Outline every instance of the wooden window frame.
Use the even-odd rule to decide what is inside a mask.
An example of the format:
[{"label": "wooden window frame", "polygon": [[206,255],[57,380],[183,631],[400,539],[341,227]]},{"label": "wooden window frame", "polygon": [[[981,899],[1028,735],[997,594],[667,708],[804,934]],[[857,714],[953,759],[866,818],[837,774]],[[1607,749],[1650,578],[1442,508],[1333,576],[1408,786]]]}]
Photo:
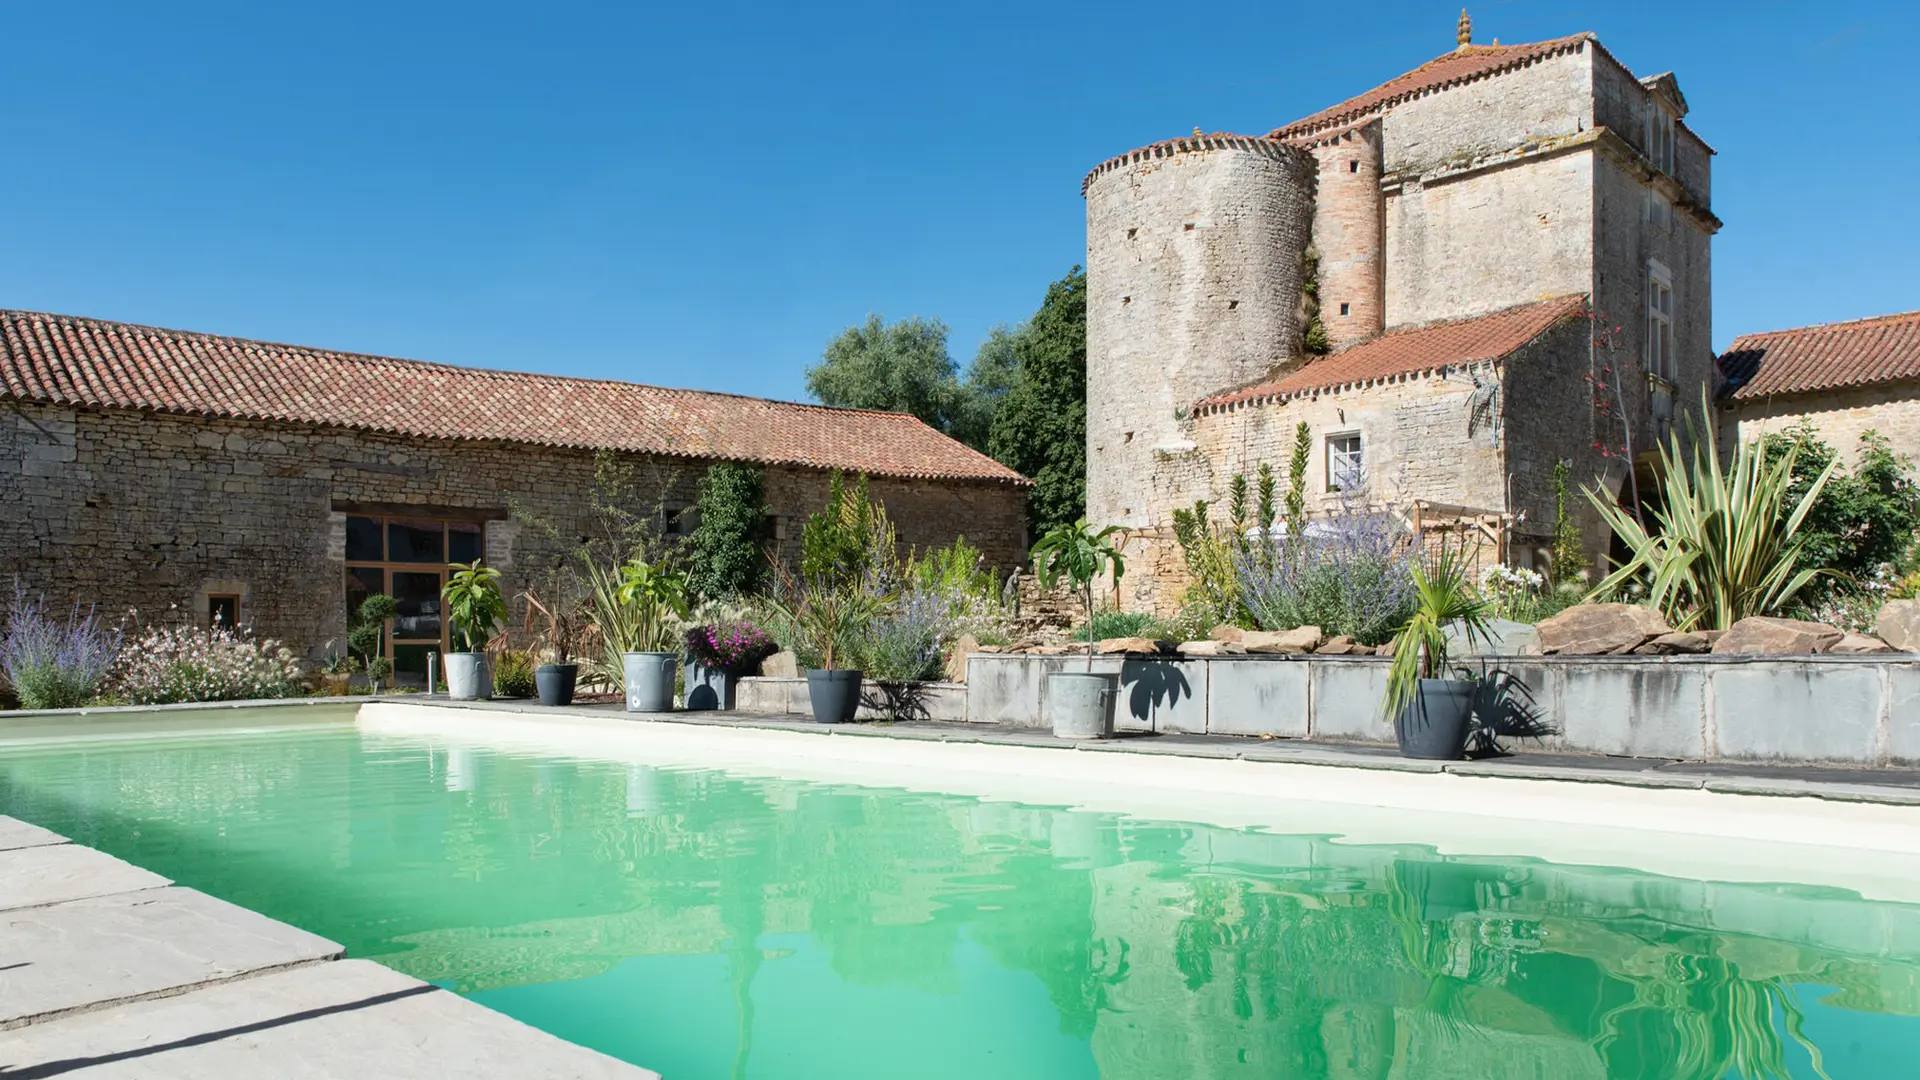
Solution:
[{"label": "wooden window frame", "polygon": [[[346,517],[368,519],[378,523],[381,559],[345,558],[341,584],[343,609],[346,605],[347,585],[355,569],[378,569],[382,575],[383,589],[392,596],[392,577],[395,572],[437,574],[444,588],[451,559],[451,525],[478,526],[481,558],[485,555],[485,520],[430,512],[410,513],[393,511],[379,512],[362,512],[348,511]],[[441,559],[434,562],[400,561],[391,558],[389,526],[394,523],[420,524],[426,522],[438,522],[441,534]],[[382,633],[382,654],[391,664],[395,659],[395,645],[430,645],[444,656],[450,646],[450,628],[443,610],[440,614],[439,639],[411,638],[396,641],[392,619],[387,620]]]}]

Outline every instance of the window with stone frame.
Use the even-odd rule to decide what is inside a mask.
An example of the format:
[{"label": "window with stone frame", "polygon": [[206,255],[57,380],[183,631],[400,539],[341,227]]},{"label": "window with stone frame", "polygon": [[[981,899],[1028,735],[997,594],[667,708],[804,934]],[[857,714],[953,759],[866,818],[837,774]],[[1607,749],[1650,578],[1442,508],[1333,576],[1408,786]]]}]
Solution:
[{"label": "window with stone frame", "polygon": [[1649,373],[1668,382],[1674,382],[1673,296],[1671,275],[1668,269],[1657,261],[1649,261],[1647,277],[1647,320],[1646,347],[1647,369]]},{"label": "window with stone frame", "polygon": [[1646,156],[1657,168],[1666,173],[1672,173],[1674,169],[1674,118],[1658,100],[1649,100],[1646,123],[1645,144]]},{"label": "window with stone frame", "polygon": [[1328,435],[1325,440],[1326,464],[1326,490],[1332,492],[1358,489],[1363,485],[1365,476],[1362,438],[1359,432],[1341,432]]}]

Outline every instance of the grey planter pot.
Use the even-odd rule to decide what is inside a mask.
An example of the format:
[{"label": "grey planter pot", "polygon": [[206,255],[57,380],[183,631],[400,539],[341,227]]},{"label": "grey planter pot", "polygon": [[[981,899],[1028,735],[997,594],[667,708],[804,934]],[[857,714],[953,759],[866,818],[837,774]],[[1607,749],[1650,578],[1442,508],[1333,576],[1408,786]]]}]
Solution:
[{"label": "grey planter pot", "polygon": [[696,663],[687,663],[684,669],[685,709],[689,711],[733,711],[736,702],[737,676],[724,670]]},{"label": "grey planter pot", "polygon": [[1468,679],[1421,679],[1415,699],[1394,720],[1396,741],[1404,757],[1432,760],[1461,760],[1470,732],[1476,684]]},{"label": "grey planter pot", "polygon": [[557,707],[570,705],[573,699],[577,682],[578,664],[544,664],[535,668],[535,679],[538,699],[543,706]]},{"label": "grey planter pot", "polygon": [[623,654],[626,707],[627,712],[652,713],[671,711],[674,703],[675,676],[680,654],[669,652],[631,652]]},{"label": "grey planter pot", "polygon": [[1054,735],[1059,738],[1080,740],[1109,738],[1113,735],[1115,710],[1119,691],[1119,676],[1112,674],[1062,672],[1047,675],[1048,712]]},{"label": "grey planter pot", "polygon": [[836,669],[832,670],[808,670],[807,676],[810,704],[816,722],[827,724],[845,723],[854,720],[859,705],[862,674],[859,670]]},{"label": "grey planter pot", "polygon": [[488,700],[491,696],[492,679],[485,654],[468,652],[456,653],[450,652],[443,654],[446,681],[449,700]]}]

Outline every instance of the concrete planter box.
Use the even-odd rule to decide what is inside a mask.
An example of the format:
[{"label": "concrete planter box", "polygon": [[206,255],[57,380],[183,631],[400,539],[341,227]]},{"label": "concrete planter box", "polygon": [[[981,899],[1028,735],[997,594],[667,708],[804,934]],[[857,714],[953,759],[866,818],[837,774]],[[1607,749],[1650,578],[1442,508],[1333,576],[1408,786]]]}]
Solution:
[{"label": "concrete planter box", "polygon": [[[753,676],[739,679],[735,691],[735,712],[773,716],[812,717],[806,678]],[[927,713],[922,719],[955,723],[966,721],[967,689],[963,684],[928,682],[917,684],[921,692],[920,705]],[[879,712],[863,703],[855,718],[863,720],[883,719]],[[870,685],[863,692],[863,698],[872,698],[874,691]]]},{"label": "concrete planter box", "polygon": [[[1511,699],[1554,730],[1543,738],[1505,740],[1520,747],[1689,760],[1818,762],[1884,765],[1920,764],[1920,654],[1869,656],[1475,657],[1473,666],[1512,680]],[[1092,670],[1121,676],[1116,728],[1122,732],[1199,733],[1392,743],[1394,733],[1380,710],[1390,661],[1378,657],[1298,656],[1095,658]],[[1032,728],[1046,727],[1045,675],[1085,669],[1085,658],[974,654],[968,658],[965,716],[971,721]]]}]

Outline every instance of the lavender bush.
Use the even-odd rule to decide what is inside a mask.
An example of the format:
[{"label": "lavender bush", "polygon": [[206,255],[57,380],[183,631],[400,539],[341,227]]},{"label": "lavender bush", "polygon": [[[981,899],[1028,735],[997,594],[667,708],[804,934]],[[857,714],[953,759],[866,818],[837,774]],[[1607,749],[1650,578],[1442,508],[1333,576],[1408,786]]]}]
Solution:
[{"label": "lavender bush", "polygon": [[73,608],[63,624],[44,611],[44,601],[30,601],[24,588],[17,582],[6,620],[4,641],[0,643],[0,668],[24,709],[77,708],[92,701],[117,653],[121,638],[119,632],[105,626],[93,609]]},{"label": "lavender bush", "polygon": [[1296,536],[1256,538],[1235,555],[1235,570],[1243,603],[1261,628],[1275,631],[1316,624],[1328,635],[1349,635],[1361,643],[1372,645],[1387,642],[1412,613],[1415,601],[1412,572],[1419,551],[1413,535],[1393,506],[1369,506],[1362,492],[1345,492],[1337,511],[1328,519],[1315,522]]},{"label": "lavender bush", "polygon": [[154,704],[294,697],[301,692],[299,664],[290,651],[271,639],[256,640],[222,627],[163,626],[147,628],[122,654],[107,683],[112,693],[134,704]]},{"label": "lavender bush", "polygon": [[931,679],[940,673],[944,662],[946,645],[954,624],[954,597],[944,590],[913,584],[898,593],[895,602],[856,631],[850,652],[865,677],[879,683],[895,683]]}]

